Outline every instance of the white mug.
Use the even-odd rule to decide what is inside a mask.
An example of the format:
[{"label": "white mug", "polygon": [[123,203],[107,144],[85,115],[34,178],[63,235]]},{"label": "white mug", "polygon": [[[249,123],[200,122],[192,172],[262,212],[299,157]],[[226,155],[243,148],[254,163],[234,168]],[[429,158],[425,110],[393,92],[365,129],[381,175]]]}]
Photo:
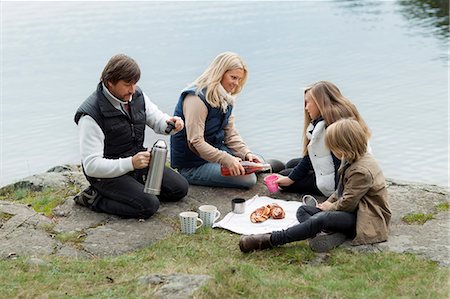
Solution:
[{"label": "white mug", "polygon": [[311,195],[304,195],[302,199],[304,205],[311,206],[315,206],[313,207],[317,206],[318,203],[316,199]]},{"label": "white mug", "polygon": [[[203,225],[203,221],[198,217],[198,213],[194,212],[183,212],[179,214],[181,226],[181,229],[182,233],[187,234],[194,234],[198,228],[202,226]],[[196,222],[200,222],[199,226]]]},{"label": "white mug", "polygon": [[203,205],[199,207],[199,212],[200,218],[203,222],[203,224],[207,227],[212,227],[213,223],[218,220],[218,219],[221,215],[220,211],[218,211],[216,207],[212,205]]}]

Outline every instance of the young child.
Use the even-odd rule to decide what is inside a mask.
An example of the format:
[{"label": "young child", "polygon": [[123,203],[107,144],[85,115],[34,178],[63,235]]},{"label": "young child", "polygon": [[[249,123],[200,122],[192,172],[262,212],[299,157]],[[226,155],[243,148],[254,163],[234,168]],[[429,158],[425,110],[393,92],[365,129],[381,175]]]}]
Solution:
[{"label": "young child", "polygon": [[386,241],[388,236],[388,227],[391,216],[388,200],[388,195],[384,176],[376,161],[367,151],[368,136],[358,121],[351,119],[341,119],[332,124],[327,128],[325,141],[327,146],[336,157],[340,157],[342,161],[339,171],[339,180],[338,189],[324,202],[315,206],[301,205],[297,212],[297,218],[300,223],[285,230],[277,231],[267,234],[241,236],[239,244],[241,251],[246,252],[265,249],[296,241],[304,240],[310,238],[310,247],[316,252],[325,252],[343,243],[346,238],[352,238],[352,245],[368,244]]}]

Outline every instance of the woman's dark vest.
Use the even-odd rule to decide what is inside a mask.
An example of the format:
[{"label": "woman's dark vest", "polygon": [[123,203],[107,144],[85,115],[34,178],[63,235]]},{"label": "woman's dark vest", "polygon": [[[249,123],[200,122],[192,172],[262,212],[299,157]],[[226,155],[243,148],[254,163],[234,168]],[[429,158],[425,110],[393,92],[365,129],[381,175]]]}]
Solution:
[{"label": "woman's dark vest", "polygon": [[113,159],[129,157],[143,150],[144,132],[146,124],[146,118],[144,97],[141,90],[137,87],[130,104],[130,116],[125,115],[124,113],[114,107],[107,98],[103,94],[103,88],[100,82],[96,91],[81,104],[76,113],[74,119],[77,125],[82,115],[88,115],[92,117],[100,127],[105,135],[104,148],[104,158]]},{"label": "woman's dark vest", "polygon": [[[208,109],[208,113],[205,124],[204,138],[206,142],[218,149],[224,143],[224,129],[228,123],[233,107],[229,106],[225,114],[220,108],[214,108],[207,102],[205,97],[206,89],[205,89],[197,95],[204,103]],[[171,142],[170,146],[171,152],[171,167],[180,169],[181,168],[188,168],[197,167],[208,162],[197,155],[189,149],[187,141],[186,130],[185,128],[177,134],[171,136]],[[181,95],[175,108],[174,115],[181,117],[184,122],[183,104],[185,97],[190,94],[196,95],[196,88],[191,88],[193,89],[184,90]]]}]

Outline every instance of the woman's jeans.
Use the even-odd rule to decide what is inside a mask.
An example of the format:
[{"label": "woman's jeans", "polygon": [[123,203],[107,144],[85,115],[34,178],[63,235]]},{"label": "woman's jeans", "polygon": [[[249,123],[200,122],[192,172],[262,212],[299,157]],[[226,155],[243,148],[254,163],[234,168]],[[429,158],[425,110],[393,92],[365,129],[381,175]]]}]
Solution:
[{"label": "woman's jeans", "polygon": [[98,194],[92,207],[94,211],[117,215],[126,218],[148,218],[154,214],[159,209],[160,201],[177,201],[183,198],[188,193],[188,182],[180,174],[169,168],[165,167],[162,180],[160,195],[153,195],[144,192],[145,178],[148,172],[148,168],[136,170],[120,177],[104,179],[99,179],[91,178],[90,181],[92,187],[96,190]]},{"label": "woman's jeans", "polygon": [[355,213],[340,211],[323,211],[317,207],[302,205],[297,211],[297,218],[300,223],[285,230],[277,231],[272,232],[271,239],[272,245],[276,246],[292,242],[303,240],[314,237],[320,232],[324,231],[329,232],[338,232],[343,233],[350,238],[354,238],[356,234],[356,217]]},{"label": "woman's jeans", "polygon": [[[220,163],[206,163],[200,166],[191,168],[182,168],[178,170],[181,175],[186,178],[189,184],[196,185],[219,187],[242,188],[249,188],[255,185],[257,181],[257,177],[254,173],[252,174],[237,176],[222,176],[220,170]],[[231,154],[231,151],[227,147],[223,145],[219,150],[226,151]]]}]

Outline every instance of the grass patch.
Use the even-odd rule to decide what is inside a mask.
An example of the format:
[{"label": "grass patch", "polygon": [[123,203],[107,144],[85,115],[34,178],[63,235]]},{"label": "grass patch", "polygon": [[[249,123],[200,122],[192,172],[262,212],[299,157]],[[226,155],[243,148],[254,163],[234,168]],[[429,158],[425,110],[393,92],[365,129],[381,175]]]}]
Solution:
[{"label": "grass patch", "polygon": [[434,215],[430,213],[427,214],[423,213],[411,213],[402,217],[402,219],[405,223],[410,224],[418,224],[422,225],[427,221],[433,219],[434,219]]},{"label": "grass patch", "polygon": [[4,212],[0,211],[0,223],[6,222],[7,221],[13,217],[14,215]]},{"label": "grass patch", "polygon": [[85,240],[86,236],[87,235],[83,232],[76,232],[72,231],[74,232],[67,232],[59,233],[55,234],[55,239],[56,239],[63,243],[70,243],[74,245],[80,244],[81,243]]},{"label": "grass patch", "polygon": [[446,211],[448,211],[450,206],[449,202],[443,202],[436,205],[436,207],[437,211],[441,212]]},{"label": "grass patch", "polygon": [[175,234],[149,247],[132,253],[110,258],[84,260],[55,257],[45,258],[48,266],[42,267],[27,264],[24,258],[13,260],[0,260],[0,293],[6,298],[33,298],[38,297],[59,298],[63,297],[90,298],[153,298],[154,286],[141,285],[137,282],[140,276],[158,273],[208,274],[213,278],[194,294],[195,298],[365,298],[412,298],[447,298],[449,269],[408,254],[382,253],[353,253],[343,249],[334,250],[325,256],[320,263],[316,263],[316,254],[311,251],[305,242],[297,242],[274,249],[246,254],[241,253],[237,245],[240,236],[223,230],[203,228],[196,234],[191,236]]},{"label": "grass patch", "polygon": [[79,188],[75,186],[71,186],[64,189],[60,189],[56,190],[52,188],[45,188],[40,191],[33,191],[26,188],[20,188],[4,192],[0,196],[0,200],[12,201],[16,203],[20,203],[31,207],[37,212],[41,212],[47,216],[51,216],[53,209],[64,201],[67,197],[76,195],[79,191]]},{"label": "grass patch", "polygon": [[435,219],[434,215],[439,212],[449,211],[449,202],[444,202],[437,204],[435,207],[435,212],[431,213],[410,213],[402,217],[403,222],[407,223],[408,224],[418,224],[422,225],[427,221],[433,219]]}]

